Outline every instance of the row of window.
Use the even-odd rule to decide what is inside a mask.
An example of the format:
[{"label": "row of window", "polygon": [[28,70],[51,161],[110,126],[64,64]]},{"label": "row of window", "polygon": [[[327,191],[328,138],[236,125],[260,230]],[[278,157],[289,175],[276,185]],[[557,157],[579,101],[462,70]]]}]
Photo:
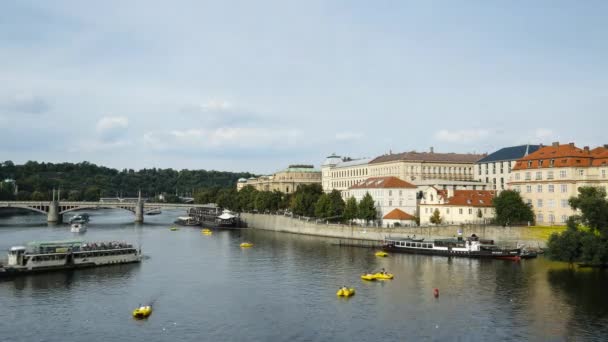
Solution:
[{"label": "row of window", "polygon": [[431,248],[434,246],[430,243],[426,243],[410,242],[400,241],[395,243],[396,246],[410,247],[423,248]]},{"label": "row of window", "polygon": [[345,177],[368,176],[368,169],[366,168],[362,168],[360,169],[355,169],[339,171],[333,171],[332,174],[332,178]]},{"label": "row of window", "polygon": [[[523,174],[524,180],[529,181],[533,179],[536,180],[544,180],[542,179],[550,180],[555,179],[555,172],[552,170],[550,170],[545,172],[541,171],[531,172],[526,172]],[[559,178],[562,179],[568,178],[568,170],[559,170]],[[608,178],[608,172],[605,168],[600,171],[600,178]],[[585,170],[583,169],[576,169],[576,176],[585,176]],[[522,174],[521,172],[516,172],[514,175],[514,179],[517,181],[521,180]]]},{"label": "row of window", "polygon": [[[539,184],[535,186],[535,192],[539,193],[543,193],[544,189],[545,189],[545,185],[541,184]],[[546,184],[546,189],[548,193],[554,193],[555,191],[555,185],[553,184]],[[569,191],[568,186],[568,184],[560,184],[560,192],[562,193],[566,193]],[[532,193],[534,188],[533,185],[526,185],[525,188],[526,189],[526,193]],[[517,185],[512,188],[517,192],[521,192],[521,186]]]},{"label": "row of window", "polygon": [[[547,218],[549,219],[546,221],[544,221],[544,215],[541,213],[540,213],[536,215],[537,222],[543,222],[554,223],[556,222],[556,218],[554,214],[549,214]],[[566,215],[561,215],[560,220],[561,223],[566,223],[568,219],[568,216]]]},{"label": "row of window", "polygon": [[[504,173],[504,163],[506,163],[507,168],[507,172],[510,173],[511,171],[511,162],[501,162],[499,163],[496,162],[492,163],[492,174],[496,174],[497,172],[497,164],[499,164],[501,174]],[[479,164],[478,167],[478,175],[482,175],[483,172],[486,175],[488,175],[490,170],[489,163],[485,163],[487,164]]]},{"label": "row of window", "polygon": [[[433,214],[435,210],[438,210],[440,213],[441,215],[442,211],[441,208],[430,208],[426,207],[425,210],[425,214]],[[464,208],[458,208],[458,213],[462,215],[464,212]],[[468,208],[467,210],[470,215],[474,213],[473,208]],[[446,208],[445,209],[445,214],[450,214],[450,208],[448,207]],[[487,209],[489,208],[478,209],[481,210],[482,210],[483,213],[487,213]],[[477,211],[474,212],[477,213]]]}]

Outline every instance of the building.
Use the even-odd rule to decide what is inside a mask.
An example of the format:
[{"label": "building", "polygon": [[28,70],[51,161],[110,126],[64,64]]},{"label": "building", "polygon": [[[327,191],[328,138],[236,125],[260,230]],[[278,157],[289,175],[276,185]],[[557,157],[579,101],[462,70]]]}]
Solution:
[{"label": "building", "polygon": [[383,226],[389,227],[402,226],[417,226],[416,221],[416,217],[405,212],[397,208],[391,211],[387,214],[382,217]]},{"label": "building", "polygon": [[489,189],[501,191],[506,189],[511,171],[517,161],[531,153],[535,152],[543,145],[518,145],[520,146],[505,147],[477,161],[474,166],[474,173],[476,180],[483,183],[490,184]]},{"label": "building", "polygon": [[300,185],[317,184],[321,184],[321,172],[317,170],[311,165],[290,165],[287,169],[280,171],[268,176],[261,176],[257,178],[252,177],[248,179],[240,178],[237,183],[237,190],[241,190],[245,186],[250,185],[259,191],[279,191],[285,193],[293,193]]},{"label": "building", "polygon": [[368,168],[369,162],[373,159],[369,158],[352,159],[348,157],[342,157],[332,154],[331,156],[327,157],[321,167],[322,173],[322,187],[325,192],[330,192],[333,190],[337,190],[342,191],[346,190],[351,186],[356,184],[369,178],[369,173]]},{"label": "building", "polygon": [[526,203],[530,204],[533,208],[537,225],[561,225],[566,224],[568,217],[576,213],[569,207],[568,198],[578,195],[578,188],[584,186],[598,186],[606,188],[608,184],[608,144],[591,150],[587,145],[583,149],[576,147],[574,143],[564,144],[555,141],[551,146],[542,147],[538,150],[518,160],[515,164],[508,185],[514,190],[519,192]]},{"label": "building", "polygon": [[395,177],[415,185],[425,185],[441,183],[441,187],[445,188],[450,187],[464,189],[482,188],[486,186],[475,179],[473,169],[476,161],[486,156],[485,155],[473,154],[437,153],[431,148],[430,152],[419,152],[391,153],[373,158],[358,159],[342,158],[334,154],[326,158],[322,166],[322,183],[324,191],[329,192],[335,189],[342,191],[370,177]]},{"label": "building", "polygon": [[420,225],[426,225],[431,224],[430,219],[434,212],[438,209],[442,223],[451,224],[476,223],[484,223],[494,218],[495,214],[492,202],[495,192],[491,190],[457,190],[449,189],[445,190],[430,186],[422,191],[422,197],[419,204],[419,209]]},{"label": "building", "polygon": [[348,190],[342,192],[342,196],[345,201],[350,197],[354,197],[359,203],[368,192],[371,195],[375,202],[378,214],[377,217],[383,217],[389,213],[396,209],[413,216],[416,214],[417,204],[416,195],[417,191],[417,187],[412,184],[395,177],[371,177],[354,185],[350,186]]}]

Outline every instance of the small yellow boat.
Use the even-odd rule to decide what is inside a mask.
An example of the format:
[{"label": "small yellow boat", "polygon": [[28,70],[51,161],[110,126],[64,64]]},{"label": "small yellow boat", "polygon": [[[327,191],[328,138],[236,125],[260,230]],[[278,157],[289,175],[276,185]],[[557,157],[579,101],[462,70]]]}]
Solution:
[{"label": "small yellow boat", "polygon": [[240,247],[245,248],[253,247],[253,244],[248,242],[244,242],[240,244]]},{"label": "small yellow boat", "polygon": [[383,251],[377,251],[375,254],[375,256],[382,257],[387,257],[388,255],[388,253]]},{"label": "small yellow boat", "polygon": [[174,226],[169,228],[171,231],[175,231],[179,230],[179,228]]},{"label": "small yellow boat", "polygon": [[209,230],[211,229],[205,228],[201,230],[202,233],[211,232],[213,231]]},{"label": "small yellow boat", "polygon": [[349,297],[354,295],[355,294],[355,290],[354,288],[350,288],[342,287],[337,292],[337,296],[345,297]]},{"label": "small yellow boat", "polygon": [[376,279],[374,274],[368,274],[370,273],[361,275],[361,279],[369,281],[375,281]]},{"label": "small yellow boat", "polygon": [[380,280],[390,280],[394,278],[394,275],[389,273],[383,273],[379,272],[379,273],[374,274],[375,279]]},{"label": "small yellow boat", "polygon": [[152,307],[148,305],[146,306],[141,306],[135,309],[132,314],[134,318],[141,319],[146,318],[150,316],[152,312]]}]

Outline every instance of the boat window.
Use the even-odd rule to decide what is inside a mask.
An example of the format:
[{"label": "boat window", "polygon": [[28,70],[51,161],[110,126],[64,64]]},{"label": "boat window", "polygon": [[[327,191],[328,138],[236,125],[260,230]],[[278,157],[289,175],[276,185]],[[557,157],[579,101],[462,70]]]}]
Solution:
[{"label": "boat window", "polygon": [[416,247],[420,247],[421,244],[420,243],[416,243]]}]

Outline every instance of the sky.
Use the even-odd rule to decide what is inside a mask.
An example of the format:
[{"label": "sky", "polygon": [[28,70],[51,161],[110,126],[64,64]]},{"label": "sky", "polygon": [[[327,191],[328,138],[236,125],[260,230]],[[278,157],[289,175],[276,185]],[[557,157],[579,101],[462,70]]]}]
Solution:
[{"label": "sky", "polygon": [[574,142],[580,147],[608,144],[608,138],[601,127],[608,127],[608,1],[335,1],[329,0],[227,1],[155,1],[151,0],[61,1],[3,0],[0,4],[0,161],[90,162],[120,169],[162,168],[248,171],[260,174],[276,172],[290,164],[321,164],[330,153],[353,157],[374,157],[386,153],[412,151],[490,153],[502,147],[528,143]]}]

